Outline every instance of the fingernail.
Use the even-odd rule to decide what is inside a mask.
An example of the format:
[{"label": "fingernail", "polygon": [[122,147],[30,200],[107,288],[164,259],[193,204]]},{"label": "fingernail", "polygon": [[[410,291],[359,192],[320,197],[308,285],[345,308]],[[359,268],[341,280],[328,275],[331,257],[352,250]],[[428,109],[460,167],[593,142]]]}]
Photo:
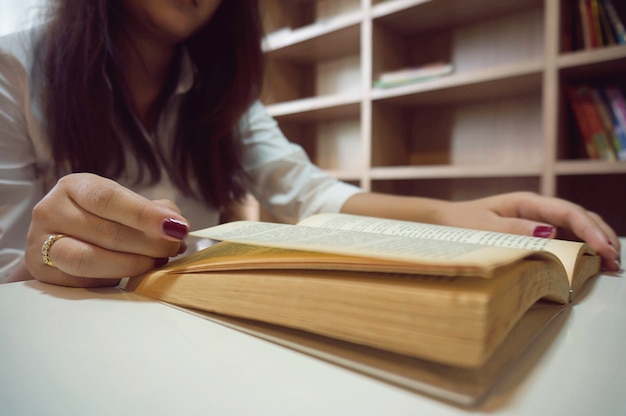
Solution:
[{"label": "fingernail", "polygon": [[547,238],[551,236],[554,230],[554,227],[550,226],[538,226],[533,230],[533,235],[534,237]]},{"label": "fingernail", "polygon": [[169,262],[169,258],[155,258],[154,261],[154,267],[157,268],[161,267],[168,263]]},{"label": "fingernail", "polygon": [[171,237],[181,240],[185,238],[189,231],[187,224],[173,218],[169,218],[163,221],[162,228],[164,233]]}]

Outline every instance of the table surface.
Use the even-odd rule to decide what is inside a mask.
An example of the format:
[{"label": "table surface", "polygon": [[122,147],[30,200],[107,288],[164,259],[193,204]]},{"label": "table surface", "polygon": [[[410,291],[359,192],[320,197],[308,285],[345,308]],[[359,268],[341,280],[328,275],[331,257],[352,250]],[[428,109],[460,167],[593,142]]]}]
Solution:
[{"label": "table surface", "polygon": [[541,415],[626,415],[626,274],[603,274],[591,282],[584,297],[571,306],[564,323],[531,368],[525,369],[523,377],[504,377],[478,409],[468,410],[427,397],[360,374],[224,326],[183,310],[117,289],[70,289],[34,282],[23,282],[0,285],[0,415],[238,415],[242,414],[267,415],[459,415],[464,414]]}]

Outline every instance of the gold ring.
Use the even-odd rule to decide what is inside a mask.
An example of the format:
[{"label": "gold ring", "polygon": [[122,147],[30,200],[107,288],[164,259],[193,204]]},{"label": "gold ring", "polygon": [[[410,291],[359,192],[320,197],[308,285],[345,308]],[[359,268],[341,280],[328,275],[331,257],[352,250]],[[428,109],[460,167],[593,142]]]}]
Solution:
[{"label": "gold ring", "polygon": [[62,238],[67,236],[61,234],[57,234],[55,235],[51,235],[47,238],[42,247],[41,252],[43,262],[47,265],[52,267],[56,267],[50,258],[49,253],[53,243]]}]

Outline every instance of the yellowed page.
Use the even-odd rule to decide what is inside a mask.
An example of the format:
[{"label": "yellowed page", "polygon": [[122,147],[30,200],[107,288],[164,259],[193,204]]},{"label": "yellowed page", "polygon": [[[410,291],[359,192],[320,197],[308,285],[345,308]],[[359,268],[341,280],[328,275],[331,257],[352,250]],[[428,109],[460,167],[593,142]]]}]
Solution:
[{"label": "yellowed page", "polygon": [[357,231],[390,235],[397,235],[435,240],[469,243],[492,246],[519,248],[523,249],[547,251],[559,258],[565,268],[570,285],[575,272],[577,259],[581,252],[595,253],[590,247],[583,243],[561,240],[541,238],[459,228],[421,223],[366,217],[344,214],[318,214],[303,220],[300,225],[330,229]]},{"label": "yellowed page", "polygon": [[533,252],[527,249],[481,245],[458,241],[445,241],[413,236],[336,229],[249,221],[240,221],[225,224],[192,233],[194,236],[216,240],[271,247],[319,252],[339,255],[394,260],[416,265],[416,272],[427,272],[431,269],[443,274],[442,265],[457,274],[468,274],[489,277],[494,269],[527,256]]},{"label": "yellowed page", "polygon": [[[397,273],[414,274],[418,272],[414,263],[370,257],[366,259],[362,257],[333,254],[312,251],[294,250],[229,242],[224,241],[219,244],[212,246],[208,249],[187,255],[168,264],[168,268],[176,273],[181,272],[192,272],[248,270],[308,270],[312,269],[321,270],[363,271],[385,273]],[[457,275],[458,267],[450,267],[444,263],[440,266],[428,266],[432,274],[445,275]],[[472,270],[466,266],[467,274],[476,275],[484,274],[483,268]]]}]

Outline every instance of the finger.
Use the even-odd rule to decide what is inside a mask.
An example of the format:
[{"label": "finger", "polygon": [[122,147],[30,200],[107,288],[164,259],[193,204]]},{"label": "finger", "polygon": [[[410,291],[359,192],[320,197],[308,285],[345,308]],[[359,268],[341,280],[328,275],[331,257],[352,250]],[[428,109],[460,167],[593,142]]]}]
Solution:
[{"label": "finger", "polygon": [[38,242],[41,235],[60,234],[68,235],[87,243],[109,250],[142,255],[152,257],[169,257],[177,255],[180,249],[181,242],[166,240],[160,237],[149,235],[142,230],[138,230],[116,222],[97,216],[75,204],[70,204],[62,209],[54,209],[55,201],[46,200],[36,205],[32,214],[34,224],[45,224],[46,229],[40,229],[38,234],[34,234],[33,238]]},{"label": "finger", "polygon": [[182,215],[182,213],[179,208],[173,201],[166,199],[160,199],[151,201],[155,204],[157,204],[167,208]]},{"label": "finger", "polygon": [[[612,229],[599,215],[589,212],[579,205],[560,199],[543,197],[535,194],[521,193],[510,199],[507,204],[500,205],[499,213],[503,215],[533,220],[542,223],[560,227],[571,232],[580,240],[584,241],[597,251],[603,258],[603,266],[609,270],[616,270],[620,269],[619,239]],[[529,223],[528,226],[536,225],[538,223]]]},{"label": "finger", "polygon": [[592,247],[605,257],[614,259],[618,254],[612,246],[620,243],[617,237],[613,230],[596,214],[592,213],[577,205],[566,201],[551,198],[540,203],[528,202],[520,205],[520,214],[526,218],[537,218],[559,227],[569,230],[579,239],[586,242]]},{"label": "finger", "polygon": [[542,238],[553,238],[557,236],[557,231],[555,227],[547,223],[529,220],[521,218],[499,217],[491,223],[494,224],[489,228],[493,231],[508,233],[513,234],[530,236]]},{"label": "finger", "polygon": [[605,222],[601,216],[593,212],[587,212],[592,216],[596,222],[604,231],[609,237],[610,243],[615,247],[618,252],[621,250],[621,243],[619,238],[613,229]]},{"label": "finger", "polygon": [[85,210],[99,217],[122,224],[134,229],[143,231],[149,235],[175,241],[183,239],[188,232],[189,227],[185,218],[178,212],[162,204],[156,204],[109,179],[89,174],[81,174],[83,175],[60,178],[56,186],[66,193],[72,201]]},{"label": "finger", "polygon": [[117,286],[121,280],[117,278],[109,279],[111,278],[88,278],[68,275],[58,270],[55,272],[48,272],[37,278],[41,282],[70,287],[92,288],[97,287],[108,287]]},{"label": "finger", "polygon": [[145,256],[108,250],[100,247],[85,243],[74,238],[66,237],[56,240],[49,250],[49,256],[54,265],[53,267],[48,266],[45,275],[58,278],[64,275],[87,278],[97,278],[118,279],[124,277],[132,277],[140,275],[154,268],[167,262],[167,259],[157,259]]}]

